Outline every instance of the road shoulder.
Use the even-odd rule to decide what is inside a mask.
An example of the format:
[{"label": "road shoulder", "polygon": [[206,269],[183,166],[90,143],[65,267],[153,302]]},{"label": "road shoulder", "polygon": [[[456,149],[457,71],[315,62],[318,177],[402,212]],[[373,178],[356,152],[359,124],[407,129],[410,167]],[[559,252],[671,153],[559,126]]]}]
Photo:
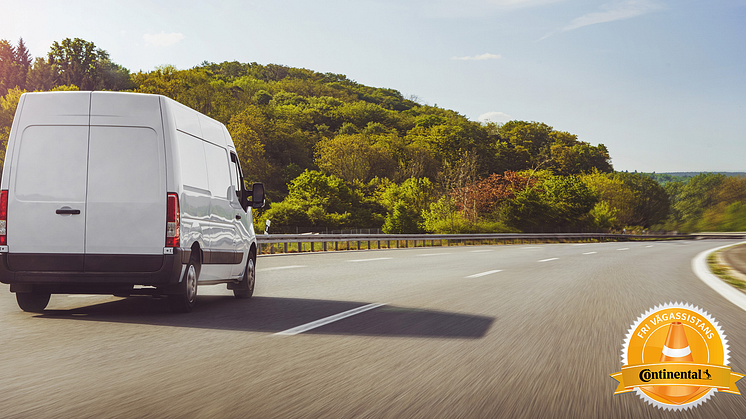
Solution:
[{"label": "road shoulder", "polygon": [[746,294],[740,291],[726,282],[718,276],[712,273],[708,265],[708,257],[712,254],[729,247],[746,244],[746,241],[737,243],[725,245],[701,252],[692,259],[692,269],[697,276],[707,285],[726,299],[746,311]]}]

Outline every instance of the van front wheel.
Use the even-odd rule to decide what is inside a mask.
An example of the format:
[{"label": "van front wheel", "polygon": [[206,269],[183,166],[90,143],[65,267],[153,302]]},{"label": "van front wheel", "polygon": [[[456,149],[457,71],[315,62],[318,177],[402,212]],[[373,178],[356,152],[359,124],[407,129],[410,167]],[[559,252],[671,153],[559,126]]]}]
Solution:
[{"label": "van front wheel", "polygon": [[198,272],[194,261],[191,259],[185,271],[184,276],[179,284],[179,293],[168,295],[169,304],[172,311],[182,313],[191,312],[195,305],[197,296],[197,286]]},{"label": "van front wheel", "polygon": [[17,303],[22,310],[26,312],[41,313],[47,306],[51,296],[49,293],[25,293],[17,292],[16,295]]},{"label": "van front wheel", "polygon": [[233,288],[234,296],[240,299],[245,299],[249,298],[253,295],[255,284],[255,267],[253,255],[250,255],[245,270],[244,275],[240,282]]}]

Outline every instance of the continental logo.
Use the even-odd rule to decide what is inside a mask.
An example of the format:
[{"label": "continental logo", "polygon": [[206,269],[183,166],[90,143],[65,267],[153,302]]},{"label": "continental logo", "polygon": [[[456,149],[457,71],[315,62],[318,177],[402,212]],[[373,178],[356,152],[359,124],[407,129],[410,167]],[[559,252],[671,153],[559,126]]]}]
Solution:
[{"label": "continental logo", "polygon": [[736,382],[744,375],[730,371],[728,345],[722,330],[712,317],[697,307],[688,304],[670,303],[649,310],[637,319],[628,332],[622,349],[622,370],[610,375],[619,382],[615,395],[634,391],[644,400],[653,405],[668,410],[679,410],[692,408],[706,401],[716,392],[722,392],[740,395]]}]

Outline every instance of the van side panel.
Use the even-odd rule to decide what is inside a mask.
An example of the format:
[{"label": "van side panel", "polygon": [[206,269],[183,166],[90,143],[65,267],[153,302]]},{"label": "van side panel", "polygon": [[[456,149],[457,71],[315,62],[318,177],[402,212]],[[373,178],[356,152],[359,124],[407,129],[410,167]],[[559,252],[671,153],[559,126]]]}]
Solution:
[{"label": "van side panel", "polygon": [[203,115],[198,115],[200,124],[202,131],[202,138],[209,142],[224,148],[226,144],[225,138],[223,132],[223,125],[220,123]]},{"label": "van side panel", "polygon": [[198,117],[198,113],[187,107],[179,103],[169,99],[168,106],[170,109],[177,129],[193,136],[201,138],[202,136],[202,130],[200,126],[200,122]]},{"label": "van side panel", "polygon": [[229,161],[226,149],[211,143],[205,142],[204,144],[209,184],[211,196],[210,201],[210,220],[208,238],[212,264],[204,268],[200,278],[205,280],[230,278],[234,262],[237,237],[237,233],[234,223],[235,212],[230,203],[231,195],[236,196],[231,187],[231,182]]}]

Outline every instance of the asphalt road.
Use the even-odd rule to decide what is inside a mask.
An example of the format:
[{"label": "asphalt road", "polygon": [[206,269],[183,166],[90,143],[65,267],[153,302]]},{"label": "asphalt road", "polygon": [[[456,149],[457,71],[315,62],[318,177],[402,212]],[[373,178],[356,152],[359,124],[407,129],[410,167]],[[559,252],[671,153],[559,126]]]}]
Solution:
[{"label": "asphalt road", "polygon": [[[721,324],[729,340],[732,370],[746,373],[746,314],[711,290],[692,273],[689,261],[701,251],[735,241],[677,241],[673,242],[527,245],[429,248],[260,257],[255,298],[237,301],[224,286],[201,287],[197,310],[189,314],[169,314],[166,301],[145,297],[127,298],[55,295],[44,315],[20,312],[6,284],[0,287],[0,412],[1,418],[191,418],[500,418],[646,418],[667,417],[746,418],[746,397],[720,393],[692,411],[667,412],[646,404],[634,394],[612,395],[617,383],[608,375],[620,370],[620,349],[629,326],[646,310],[665,302],[689,302],[706,310]],[[374,303],[386,304],[292,336],[281,334],[308,323]]]}]

